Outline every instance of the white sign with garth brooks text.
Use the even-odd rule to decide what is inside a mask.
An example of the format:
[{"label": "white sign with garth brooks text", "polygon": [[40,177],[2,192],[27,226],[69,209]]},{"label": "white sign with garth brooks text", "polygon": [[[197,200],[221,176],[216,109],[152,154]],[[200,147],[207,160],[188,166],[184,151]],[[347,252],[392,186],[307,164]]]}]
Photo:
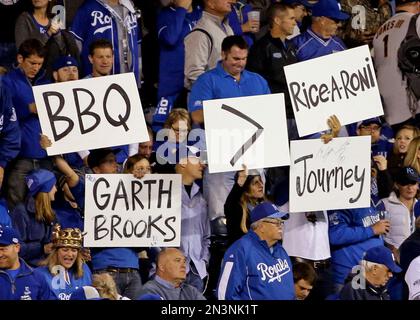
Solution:
[{"label": "white sign with garth brooks text", "polygon": [[141,179],[136,179],[130,174],[86,174],[85,203],[85,229],[84,246],[89,247],[175,247],[180,246],[181,204],[181,176],[177,174],[158,174],[146,175]]}]

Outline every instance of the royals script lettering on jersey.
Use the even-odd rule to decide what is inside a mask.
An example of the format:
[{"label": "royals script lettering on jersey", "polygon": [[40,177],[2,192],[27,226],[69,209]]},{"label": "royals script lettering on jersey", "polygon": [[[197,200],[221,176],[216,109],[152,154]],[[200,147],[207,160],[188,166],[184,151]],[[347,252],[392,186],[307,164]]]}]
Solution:
[{"label": "royals script lettering on jersey", "polygon": [[281,282],[283,276],[290,272],[290,268],[286,259],[280,260],[282,259],[277,259],[277,263],[273,265],[269,266],[267,264],[263,263],[259,263],[257,266],[257,270],[261,272],[261,280],[264,281],[268,278],[268,283],[275,281]]}]

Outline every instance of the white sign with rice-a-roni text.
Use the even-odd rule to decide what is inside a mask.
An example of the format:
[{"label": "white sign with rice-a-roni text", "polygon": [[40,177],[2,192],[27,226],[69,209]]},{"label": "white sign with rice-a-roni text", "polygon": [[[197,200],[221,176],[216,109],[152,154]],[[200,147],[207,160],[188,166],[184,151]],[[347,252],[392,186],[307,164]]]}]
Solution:
[{"label": "white sign with rice-a-roni text", "polygon": [[383,111],[378,86],[369,49],[366,45],[290,65],[284,68],[299,135],[301,137],[328,129],[327,120],[330,116],[337,115],[342,125],[349,124],[377,116],[383,115]]},{"label": "white sign with rice-a-roni text", "polygon": [[87,233],[84,237],[84,246],[90,247],[178,247],[180,243],[181,209],[181,176],[177,174],[158,174],[146,175],[141,179],[137,179],[129,174],[86,174],[84,231]]},{"label": "white sign with rice-a-roni text", "polygon": [[369,135],[360,137],[351,137],[335,138],[325,145],[320,139],[301,140],[291,141],[290,190],[290,212],[301,212],[336,209],[370,207],[371,165],[371,140]]},{"label": "white sign with rice-a-roni text", "polygon": [[210,173],[234,171],[242,170],[242,164],[246,165],[249,169],[264,168],[289,165],[289,148],[285,110],[283,94],[270,94],[224,99],[219,99],[203,101],[204,118],[209,170]]},{"label": "white sign with rice-a-roni text", "polygon": [[38,114],[43,134],[48,136],[52,142],[52,146],[47,148],[48,155],[53,155],[114,146],[143,142],[149,139],[136,81],[133,73],[122,74],[37,86],[32,87]]}]

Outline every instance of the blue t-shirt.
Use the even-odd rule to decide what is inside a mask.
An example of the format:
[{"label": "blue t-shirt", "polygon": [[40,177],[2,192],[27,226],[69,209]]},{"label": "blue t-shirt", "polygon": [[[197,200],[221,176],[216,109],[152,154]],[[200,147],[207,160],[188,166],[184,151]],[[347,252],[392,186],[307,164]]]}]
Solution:
[{"label": "blue t-shirt", "polygon": [[194,84],[189,97],[188,106],[188,111],[191,112],[203,109],[202,102],[206,100],[241,97],[257,95],[270,94],[270,90],[266,80],[257,74],[243,69],[239,82],[231,75],[224,70],[224,69],[220,60],[215,68],[201,75]]}]

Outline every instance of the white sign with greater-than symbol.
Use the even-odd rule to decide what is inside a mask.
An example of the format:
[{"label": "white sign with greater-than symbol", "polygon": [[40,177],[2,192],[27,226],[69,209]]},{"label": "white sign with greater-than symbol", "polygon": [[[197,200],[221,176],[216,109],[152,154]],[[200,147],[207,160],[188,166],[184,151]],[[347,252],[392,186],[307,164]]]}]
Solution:
[{"label": "white sign with greater-than symbol", "polygon": [[286,118],[283,94],[271,94],[225,99],[208,100],[203,102],[206,141],[208,156],[209,172],[212,173],[242,170],[242,164],[246,164],[249,169],[264,168],[289,165],[290,161]]}]

